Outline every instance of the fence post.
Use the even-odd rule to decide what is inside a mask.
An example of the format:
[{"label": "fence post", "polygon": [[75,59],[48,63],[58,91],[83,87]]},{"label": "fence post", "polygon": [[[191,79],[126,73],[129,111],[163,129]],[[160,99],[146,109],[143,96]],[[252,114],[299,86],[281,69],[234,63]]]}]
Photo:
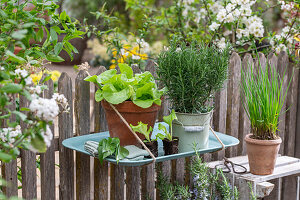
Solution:
[{"label": "fence post", "polygon": [[59,157],[60,173],[59,196],[59,200],[74,200],[74,157],[73,150],[63,147],[62,142],[63,140],[68,138],[73,137],[73,109],[72,86],[72,81],[70,77],[69,77],[67,73],[63,72],[60,77],[58,81],[58,92],[64,95],[68,102],[70,110],[69,113],[60,113],[58,122],[59,132]]},{"label": "fence post", "polygon": [[[238,153],[239,151],[241,155],[245,155],[246,153],[246,144],[244,140],[245,136],[250,133],[250,120],[249,120],[245,110],[244,109],[242,105],[243,103],[243,95],[241,91],[240,111],[239,116],[239,135],[238,139],[240,140],[240,143],[238,147]],[[246,73],[250,71],[254,66],[252,55],[247,53],[244,57],[242,63],[242,70]]]},{"label": "fence post", "polygon": [[[17,169],[17,160],[13,160],[9,163],[2,163],[1,168],[2,166],[2,176],[9,185],[7,187],[3,187],[3,193],[8,197],[17,196],[18,194],[18,188]],[[15,100],[15,95],[13,95],[11,99],[12,104],[8,107],[12,110],[15,110],[16,105]],[[11,115],[9,119],[11,123],[16,121],[16,117],[15,115]],[[4,123],[4,128],[5,126],[5,121]]]},{"label": "fence post", "polygon": [[[54,140],[54,128],[53,124],[50,128],[52,132],[53,136],[53,138],[50,145],[45,153],[40,155],[40,160],[41,180],[41,199],[43,200],[54,199],[56,198],[55,193],[55,161]],[[53,92],[54,90],[53,83],[52,79],[48,80],[45,85],[47,85],[48,89],[43,91],[44,95],[43,93],[44,98],[48,98],[48,99],[52,98]],[[43,79],[42,77],[41,82]]]},{"label": "fence post", "polygon": [[[22,197],[27,200],[37,199],[37,183],[36,162],[36,155],[35,153],[28,150],[21,150],[21,162],[22,182]],[[24,96],[20,96],[20,107],[28,107],[28,101]],[[23,130],[24,129],[26,128],[26,124],[25,124],[21,122],[21,126]]]},{"label": "fence post", "polygon": [[[238,138],[239,120],[238,121],[239,115],[240,91],[241,70],[241,60],[239,56],[236,52],[233,52],[230,58],[229,65],[229,76],[230,78],[228,82],[227,95],[227,107],[226,128],[226,134],[228,134],[234,137]],[[226,156],[229,157],[236,156],[237,154],[237,147],[232,147],[226,150]]]},{"label": "fence post", "polygon": [[[89,134],[90,132],[90,83],[83,79],[88,76],[86,71],[80,70],[75,80],[75,105],[74,105],[76,125],[75,131],[77,136]],[[79,152],[76,152],[76,199],[80,200],[83,199],[90,199],[90,156],[83,154]]]},{"label": "fence post", "polygon": [[[104,161],[102,165],[100,163],[97,157],[94,160],[94,199],[97,200],[107,200],[108,198],[108,175],[109,177],[108,170],[108,162]],[[94,99],[94,132],[100,132],[107,131],[108,129],[104,111],[102,107],[100,102],[96,102]],[[105,71],[107,70],[104,66],[100,66],[97,75],[99,75]],[[98,89],[95,85],[95,93]]]}]

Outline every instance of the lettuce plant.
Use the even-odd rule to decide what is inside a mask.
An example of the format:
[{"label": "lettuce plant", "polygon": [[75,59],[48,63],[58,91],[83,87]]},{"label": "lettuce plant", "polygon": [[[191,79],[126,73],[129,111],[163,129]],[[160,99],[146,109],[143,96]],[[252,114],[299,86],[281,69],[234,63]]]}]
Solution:
[{"label": "lettuce plant", "polygon": [[143,134],[145,136],[146,140],[144,140],[144,142],[148,142],[151,143],[151,142],[156,140],[157,139],[152,139],[150,138],[150,134],[153,130],[154,129],[150,126],[149,130],[148,128],[148,124],[144,124],[144,123],[140,121],[137,126],[133,126],[131,123],[130,126],[131,127],[133,131]]},{"label": "lettuce plant", "polygon": [[102,164],[104,159],[109,156],[115,155],[115,158],[116,160],[118,164],[119,160],[123,159],[127,156],[129,155],[129,151],[125,148],[120,145],[120,141],[119,138],[107,138],[103,139],[99,142],[98,151],[98,157],[101,164]]},{"label": "lettuce plant", "polygon": [[99,75],[87,76],[84,80],[95,83],[99,88],[95,94],[95,100],[98,102],[104,99],[108,102],[112,104],[119,104],[125,101],[130,100],[136,105],[143,108],[147,108],[151,107],[153,103],[161,106],[161,97],[165,90],[159,90],[151,73],[147,71],[143,73],[134,75],[131,67],[126,64],[119,64],[121,74],[117,74],[117,70],[113,69],[106,71]]},{"label": "lettuce plant", "polygon": [[164,122],[168,124],[170,129],[170,133],[167,129],[163,124],[159,124],[159,130],[162,130],[163,131],[165,135],[163,135],[160,133],[157,134],[157,138],[160,138],[162,141],[165,137],[166,138],[170,141],[174,140],[173,139],[172,134],[172,121],[175,119],[177,119],[177,117],[175,113],[174,109],[173,109],[170,115],[166,116],[163,117]]}]

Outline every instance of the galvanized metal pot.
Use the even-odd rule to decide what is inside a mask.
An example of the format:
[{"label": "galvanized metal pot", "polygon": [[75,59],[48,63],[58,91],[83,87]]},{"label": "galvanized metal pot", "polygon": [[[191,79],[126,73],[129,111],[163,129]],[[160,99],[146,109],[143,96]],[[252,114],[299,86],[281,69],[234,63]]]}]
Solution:
[{"label": "galvanized metal pot", "polygon": [[197,145],[197,149],[203,149],[208,148],[209,136],[209,128],[212,112],[213,111],[206,113],[192,114],[188,113],[178,113],[177,111],[176,115],[178,119],[173,121],[172,126],[173,131],[173,135],[179,137],[179,153],[191,151],[193,151],[193,144],[196,143]]}]

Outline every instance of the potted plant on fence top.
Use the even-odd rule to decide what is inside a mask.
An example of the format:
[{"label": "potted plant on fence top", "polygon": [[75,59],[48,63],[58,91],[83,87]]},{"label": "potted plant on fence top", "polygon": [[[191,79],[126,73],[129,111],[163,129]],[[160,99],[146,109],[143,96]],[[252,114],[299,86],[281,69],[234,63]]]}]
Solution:
[{"label": "potted plant on fence top", "polygon": [[287,93],[290,83],[285,92],[283,89],[284,82],[274,68],[268,65],[264,69],[260,66],[258,70],[253,70],[252,67],[247,71],[242,70],[242,80],[241,87],[243,94],[243,105],[251,124],[251,134],[246,135],[245,139],[250,168],[250,173],[258,175],[267,175],[273,173],[277,155],[282,141],[278,134],[278,128],[279,118]]},{"label": "potted plant on fence top", "polygon": [[157,71],[160,81],[166,86],[167,92],[172,104],[172,107],[175,111],[178,119],[172,122],[174,136],[178,136],[180,140],[179,143],[179,152],[193,151],[193,142],[197,142],[198,148],[208,148],[209,128],[213,106],[209,105],[209,103],[215,93],[221,89],[228,75],[228,69],[229,49],[227,48],[222,51],[213,46],[209,46],[202,44],[191,43],[188,47],[185,43],[179,43],[174,42],[168,50],[164,51],[159,55]]},{"label": "potted plant on fence top", "polygon": [[[153,127],[161,104],[161,97],[164,93],[163,90],[159,90],[151,73],[147,71],[143,73],[134,75],[132,68],[125,64],[119,64],[120,74],[117,74],[117,70],[113,69],[104,72],[99,75],[88,76],[85,80],[95,83],[99,88],[95,94],[95,99],[98,103],[100,100],[102,105],[105,110],[106,120],[107,120],[110,137],[118,137],[122,146],[131,144],[136,145],[140,145],[136,139],[114,110],[110,104],[112,104],[128,123],[136,126],[140,120],[143,124],[148,124],[148,127]],[[145,139],[144,135],[139,134],[139,137],[143,140]]]}]

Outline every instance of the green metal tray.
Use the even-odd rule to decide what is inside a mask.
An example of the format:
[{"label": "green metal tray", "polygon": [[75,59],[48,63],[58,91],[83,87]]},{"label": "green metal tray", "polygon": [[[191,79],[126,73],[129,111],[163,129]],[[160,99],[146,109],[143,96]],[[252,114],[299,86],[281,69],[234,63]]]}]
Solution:
[{"label": "green metal tray", "polygon": [[[92,155],[84,150],[84,145],[86,141],[94,141],[98,142],[104,138],[109,137],[109,132],[108,131],[104,132],[69,138],[63,141],[62,143],[65,147],[85,154]],[[189,157],[195,155],[195,151],[181,153],[170,155],[164,155],[162,140],[158,140],[158,157],[156,158],[156,162],[161,162],[180,158],[185,157]],[[222,148],[221,144],[218,141],[211,131],[210,133],[209,140],[209,147],[206,149],[202,149],[198,150],[199,154],[202,154],[216,151]],[[225,148],[237,145],[239,144],[239,140],[237,138],[224,134],[216,132],[218,136],[224,144]],[[145,158],[144,160],[136,161],[124,161],[120,160],[117,164],[124,166],[139,166],[151,163],[153,159],[151,158]],[[156,123],[151,137],[156,137],[154,136],[161,131],[158,128],[158,123]],[[106,158],[105,160],[112,163],[116,164],[116,159]],[[167,125],[164,123],[166,127]]]}]

